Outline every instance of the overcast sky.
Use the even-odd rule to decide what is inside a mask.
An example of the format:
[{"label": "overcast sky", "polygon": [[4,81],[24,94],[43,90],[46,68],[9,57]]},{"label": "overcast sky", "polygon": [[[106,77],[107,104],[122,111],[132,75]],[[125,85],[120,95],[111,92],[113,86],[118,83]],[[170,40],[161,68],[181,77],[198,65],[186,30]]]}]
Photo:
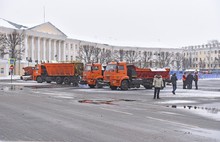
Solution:
[{"label": "overcast sky", "polygon": [[29,26],[30,25],[35,26],[44,22],[44,6],[45,8],[46,22],[50,22],[63,32],[70,38],[74,38],[79,39],[93,41],[115,45],[145,46],[176,47],[180,47],[190,45],[200,45],[214,39],[220,40],[220,0],[0,0],[0,17],[17,23]]}]

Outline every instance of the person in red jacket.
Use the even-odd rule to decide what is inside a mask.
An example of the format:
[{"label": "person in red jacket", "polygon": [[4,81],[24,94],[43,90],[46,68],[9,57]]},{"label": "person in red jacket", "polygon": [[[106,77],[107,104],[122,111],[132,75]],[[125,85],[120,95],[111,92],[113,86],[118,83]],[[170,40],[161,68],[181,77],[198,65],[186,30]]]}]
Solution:
[{"label": "person in red jacket", "polygon": [[185,71],[182,77],[183,85],[183,89],[186,89],[186,84],[187,86],[186,82],[186,78],[187,76]]}]

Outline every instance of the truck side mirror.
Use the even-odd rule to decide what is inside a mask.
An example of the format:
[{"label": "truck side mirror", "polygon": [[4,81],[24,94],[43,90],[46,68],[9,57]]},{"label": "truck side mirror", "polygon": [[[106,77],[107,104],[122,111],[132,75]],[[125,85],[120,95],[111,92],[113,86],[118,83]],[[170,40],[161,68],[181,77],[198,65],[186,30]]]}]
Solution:
[{"label": "truck side mirror", "polygon": [[93,72],[93,67],[91,65],[91,72]]},{"label": "truck side mirror", "polygon": [[116,71],[118,74],[118,66],[116,66]]}]

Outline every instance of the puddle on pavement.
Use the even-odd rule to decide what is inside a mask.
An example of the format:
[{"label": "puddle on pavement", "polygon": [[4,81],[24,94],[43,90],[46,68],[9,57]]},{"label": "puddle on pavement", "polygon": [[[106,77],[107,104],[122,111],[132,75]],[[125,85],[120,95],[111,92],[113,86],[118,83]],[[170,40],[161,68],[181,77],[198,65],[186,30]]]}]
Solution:
[{"label": "puddle on pavement", "polygon": [[58,88],[71,87],[70,85],[34,85],[32,86],[23,86],[25,87],[33,89],[37,89],[46,88]]},{"label": "puddle on pavement", "polygon": [[3,91],[16,91],[23,90],[23,86],[20,86],[13,85],[9,86],[1,86],[0,90]]},{"label": "puddle on pavement", "polygon": [[184,109],[196,114],[197,114],[210,118],[214,119],[218,121],[220,121],[220,110],[219,108],[211,107],[211,105],[208,106],[210,107],[200,106],[184,105],[183,106],[173,105],[167,105],[169,106],[165,106],[167,107],[179,109]]},{"label": "puddle on pavement", "polygon": [[81,103],[96,104],[104,104],[113,105],[115,101],[116,102],[123,101],[128,102],[137,101],[135,100],[124,99],[121,99],[117,100],[80,100],[77,102]]}]

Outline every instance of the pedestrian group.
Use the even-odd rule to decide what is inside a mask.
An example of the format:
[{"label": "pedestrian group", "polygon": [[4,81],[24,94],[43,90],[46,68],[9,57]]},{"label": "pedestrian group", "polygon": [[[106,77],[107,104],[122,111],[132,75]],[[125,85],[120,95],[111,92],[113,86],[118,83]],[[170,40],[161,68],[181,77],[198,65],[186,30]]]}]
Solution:
[{"label": "pedestrian group", "polygon": [[[186,72],[185,71],[182,77],[183,85],[183,89],[192,89],[192,84],[194,80],[195,82],[195,88],[198,89],[198,72],[195,72],[194,76],[193,77],[192,73],[188,73],[188,76]],[[160,74],[156,74],[158,75],[155,75],[153,80],[154,92],[154,99],[160,99],[159,94],[160,94],[160,90],[164,87],[164,82],[161,75]],[[177,88],[177,79],[178,81],[176,74],[175,72],[171,77],[172,88],[172,92],[174,96],[176,94],[175,92]]]}]

